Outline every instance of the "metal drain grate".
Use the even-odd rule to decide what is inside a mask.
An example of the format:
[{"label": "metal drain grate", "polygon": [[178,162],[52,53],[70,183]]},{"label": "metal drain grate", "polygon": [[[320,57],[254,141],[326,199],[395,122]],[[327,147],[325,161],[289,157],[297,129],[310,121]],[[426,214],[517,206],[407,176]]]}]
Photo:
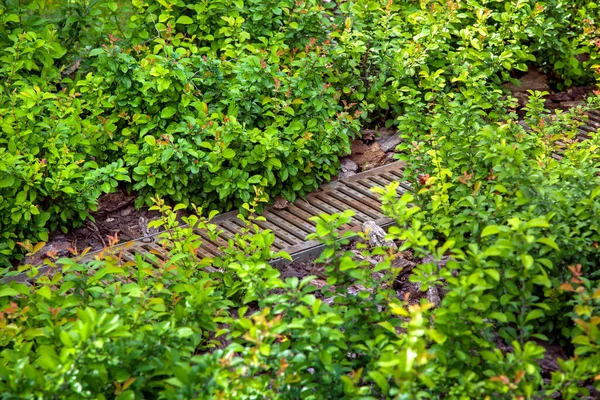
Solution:
[{"label": "metal drain grate", "polygon": [[[282,209],[268,208],[261,214],[267,220],[256,224],[263,230],[270,229],[276,237],[272,247],[277,251],[285,251],[295,259],[304,257],[318,253],[321,249],[320,243],[315,241],[306,241],[306,236],[315,231],[315,225],[309,218],[324,213],[328,214],[339,213],[346,210],[353,210],[355,214],[350,223],[341,228],[344,230],[359,231],[363,222],[374,221],[381,226],[387,227],[393,222],[382,214],[380,202],[377,195],[369,190],[373,187],[383,187],[395,181],[401,181],[403,172],[404,162],[396,162],[323,185],[316,191]],[[203,241],[198,253],[200,257],[213,257],[220,254],[220,247],[227,245],[227,240],[233,238],[244,225],[237,217],[237,210],[214,217],[212,221],[222,232],[217,239],[211,240],[205,232],[199,230],[197,233],[202,237]],[[152,262],[153,256],[160,258],[166,252],[158,243],[160,233],[119,245],[114,250],[127,260],[135,260],[136,254],[140,254]],[[397,190],[399,195],[413,189],[407,184],[401,182]],[[100,252],[89,254],[86,258],[91,259]],[[273,264],[280,264],[284,260],[274,260]]]},{"label": "metal drain grate", "polygon": [[[574,140],[580,142],[585,140],[590,139],[590,135],[597,132],[600,127],[600,110],[593,110],[586,112],[588,118],[582,121],[585,123],[578,128]],[[558,141],[555,143],[559,145],[559,149],[551,155],[555,160],[560,160],[562,157],[563,148],[567,146],[562,142]]]}]

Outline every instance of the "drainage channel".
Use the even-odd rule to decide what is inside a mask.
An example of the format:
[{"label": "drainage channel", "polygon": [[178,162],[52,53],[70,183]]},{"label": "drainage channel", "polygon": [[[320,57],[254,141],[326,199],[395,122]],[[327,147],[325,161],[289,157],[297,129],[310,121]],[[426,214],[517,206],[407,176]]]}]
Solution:
[{"label": "drainage channel", "polygon": [[[402,182],[404,162],[395,162],[390,164],[322,185],[318,190],[282,208],[269,207],[261,214],[267,220],[256,223],[261,230],[271,230],[275,236],[273,250],[286,252],[295,260],[318,255],[323,248],[317,240],[306,241],[307,235],[315,232],[315,223],[309,219],[323,213],[328,214],[339,213],[346,210],[353,210],[355,215],[348,224],[342,227],[341,231],[360,231],[363,222],[372,221],[387,229],[393,221],[382,214],[379,196],[369,190],[374,187],[383,187],[395,181],[401,182],[397,190],[399,196],[413,189],[407,184]],[[233,211],[215,217],[212,221],[222,233],[215,240],[211,240],[205,232],[197,231],[203,240],[198,252],[199,257],[213,257],[220,254],[220,248],[227,245],[227,240],[234,237],[245,225],[237,218],[238,212]],[[160,244],[159,233],[116,246],[113,251],[124,259],[133,261],[138,253],[149,260],[162,257],[166,251]],[[277,258],[270,263],[275,266],[280,266],[290,261]],[[91,260],[100,252],[87,254],[83,262]]]},{"label": "drainage channel", "polygon": [[[318,190],[282,208],[267,208],[262,215],[267,220],[256,224],[263,230],[269,229],[275,234],[273,249],[277,251],[285,251],[295,260],[318,256],[324,247],[317,240],[306,241],[307,236],[315,231],[315,223],[309,219],[322,213],[331,214],[351,209],[355,214],[350,223],[342,227],[343,231],[359,232],[364,221],[373,221],[386,230],[394,222],[382,214],[379,196],[369,190],[374,187],[383,187],[395,181],[400,183],[397,189],[399,195],[412,190],[410,185],[402,181],[403,177],[404,162],[395,162],[390,164],[322,185]],[[227,245],[227,240],[232,238],[245,226],[237,217],[237,210],[217,216],[211,221],[222,232],[217,239],[211,240],[205,232],[198,231],[203,243],[197,253],[201,257],[213,257],[220,254],[220,248]],[[159,233],[117,246],[115,251],[127,260],[135,260],[136,254],[151,258],[160,257],[165,254],[165,249],[159,245]],[[579,128],[575,140],[580,141],[587,139],[600,128],[600,111],[594,110],[587,113],[588,117]],[[270,261],[273,266],[282,266],[290,261],[278,259]],[[84,261],[91,260],[99,251],[88,255]],[[560,150],[552,155],[557,159],[561,159]]]},{"label": "drainage channel", "polygon": [[[347,210],[353,210],[355,214],[350,223],[341,230],[357,232],[361,230],[362,223],[369,220],[373,221],[386,230],[394,222],[382,214],[379,196],[369,190],[374,187],[383,187],[395,181],[399,182],[398,196],[413,190],[410,185],[402,181],[403,177],[404,162],[396,162],[322,185],[317,191],[282,208],[267,208],[262,214],[267,220],[258,224],[262,230],[269,229],[275,234],[274,250],[287,252],[294,260],[316,256],[322,251],[323,247],[318,241],[307,241],[306,237],[315,231],[315,224],[309,218],[325,213],[330,214],[337,213]],[[212,221],[222,232],[213,242],[205,232],[197,231],[203,241],[198,253],[202,257],[213,257],[219,255],[223,246],[227,246],[227,241],[242,229],[244,225],[237,217],[238,211],[233,211],[215,217]],[[166,251],[159,243],[159,233],[115,246],[113,251],[126,260],[135,261],[137,253],[151,262],[164,256]],[[582,141],[587,139],[600,128],[600,111],[594,110],[587,113],[588,119],[579,127],[575,140]],[[278,258],[270,263],[275,266],[280,266],[290,262]],[[82,262],[90,261],[103,250],[86,255]],[[7,279],[11,280],[26,280],[25,274]],[[552,155],[557,159],[562,158],[560,149]],[[40,274],[45,268],[41,267]]]},{"label": "drainage channel", "polygon": [[[584,123],[577,128],[577,132],[573,140],[576,142],[580,142],[591,138],[590,134],[595,134],[600,128],[600,110],[591,110],[586,112],[587,118],[579,120]],[[553,158],[557,160],[562,160],[562,153],[565,147],[567,147],[566,144],[560,141],[557,141],[558,148],[552,155]]]}]

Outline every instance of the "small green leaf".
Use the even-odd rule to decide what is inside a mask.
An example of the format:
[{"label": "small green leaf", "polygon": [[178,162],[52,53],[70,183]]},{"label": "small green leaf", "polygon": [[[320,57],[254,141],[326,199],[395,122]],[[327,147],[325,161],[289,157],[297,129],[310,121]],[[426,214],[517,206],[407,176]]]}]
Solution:
[{"label": "small green leaf", "polygon": [[183,15],[179,17],[176,22],[178,24],[188,25],[193,23],[194,22],[190,17]]},{"label": "small green leaf", "polygon": [[377,371],[369,371],[368,376],[372,379],[373,379],[382,391],[382,393],[386,394],[389,390],[389,383],[388,383],[386,378],[384,375]]},{"label": "small green leaf", "polygon": [[278,169],[279,169],[283,166],[282,165],[281,161],[275,158],[269,158],[267,163],[274,167]]},{"label": "small green leaf", "polygon": [[592,192],[590,196],[591,201],[592,200],[596,198],[600,192],[600,186],[597,186]]},{"label": "small green leaf", "polygon": [[167,107],[163,109],[161,113],[161,118],[163,119],[167,119],[173,116],[177,111],[174,107]]},{"label": "small green leaf", "polygon": [[498,233],[501,231],[499,226],[495,225],[491,225],[484,228],[481,234],[481,237],[484,237],[497,234]]},{"label": "small green leaf", "polygon": [[144,141],[151,146],[155,146],[156,144],[156,139],[152,136],[148,135],[144,137]]},{"label": "small green leaf", "polygon": [[505,314],[503,313],[497,312],[493,312],[489,314],[489,318],[495,319],[501,322],[505,323],[507,322],[507,318]]},{"label": "small green leaf", "polygon": [[0,297],[4,297],[9,296],[14,297],[12,296],[17,296],[19,293],[13,289],[9,287],[5,287],[5,288],[0,289]]},{"label": "small green leaf", "polygon": [[539,217],[533,219],[528,222],[527,222],[526,226],[527,228],[531,228],[536,227],[545,228],[549,227],[549,224],[544,217]]},{"label": "small green leaf", "polygon": [[529,312],[526,317],[525,322],[527,322],[531,320],[540,318],[540,317],[544,316],[544,314],[543,310],[539,309],[536,309]]},{"label": "small green leaf", "polygon": [[222,154],[225,159],[230,159],[234,158],[236,154],[235,151],[229,148],[227,148],[222,151]]},{"label": "small green leaf", "polygon": [[261,182],[262,176],[260,175],[255,175],[251,177],[250,177],[247,182],[250,184],[257,184]]},{"label": "small green leaf", "polygon": [[554,240],[550,238],[541,238],[536,241],[539,243],[545,244],[545,245],[554,249],[557,251],[561,251],[560,250],[558,246]]},{"label": "small green leaf", "polygon": [[521,256],[521,260],[523,265],[525,268],[526,269],[530,269],[534,262],[534,258],[531,255],[527,254],[522,254]]},{"label": "small green leaf", "polygon": [[105,52],[105,50],[101,48],[94,48],[96,49],[92,49],[89,53],[89,57],[91,57],[96,56]]},{"label": "small green leaf", "polygon": [[500,280],[500,275],[498,271],[494,269],[486,269],[485,272],[487,274],[493,279],[497,282],[501,281]]},{"label": "small green leaf", "polygon": [[52,296],[52,292],[49,286],[43,286],[34,292],[36,292],[38,294],[43,297],[47,299],[50,299]]}]

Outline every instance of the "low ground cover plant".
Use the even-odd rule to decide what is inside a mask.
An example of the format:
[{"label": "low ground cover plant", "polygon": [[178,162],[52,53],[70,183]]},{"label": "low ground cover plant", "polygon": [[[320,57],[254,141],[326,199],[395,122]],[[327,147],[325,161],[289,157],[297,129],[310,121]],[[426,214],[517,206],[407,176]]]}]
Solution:
[{"label": "low ground cover plant", "polygon": [[[327,245],[319,260],[326,283],[316,286],[316,276],[284,279],[267,261],[276,255],[269,248],[275,238],[270,231],[260,232],[253,223],[255,216],[243,217],[249,228],[225,248],[223,257],[199,259],[196,251],[202,239],[192,228],[203,229],[212,238],[220,232],[201,214],[183,218],[188,227],[178,227],[176,212],[160,200],[155,207],[164,216],[153,224],[166,228],[162,241],[168,256],[125,259],[118,249],[108,248],[92,262],[83,265],[77,257],[48,262],[52,272],[33,279],[30,285],[15,282],[3,283],[0,290],[1,314],[0,384],[3,396],[82,398],[468,398],[547,398],[558,395],[568,399],[588,397],[598,381],[600,355],[598,339],[600,288],[590,263],[575,265],[553,235],[565,223],[545,212],[538,216],[515,213],[507,219],[486,225],[476,235],[455,229],[450,236],[430,221],[436,211],[429,209],[428,194],[396,196],[395,184],[379,191],[385,212],[398,223],[387,235],[402,244],[397,253],[359,243],[360,256],[344,247],[348,240],[337,229],[348,222],[353,213],[315,217],[317,229],[313,237]],[[417,266],[410,279],[421,284],[421,291],[435,284],[443,295],[437,309],[425,299],[398,298],[394,286],[401,269],[393,261],[408,250],[416,260],[433,259]],[[561,343],[567,354],[555,370],[542,369],[540,362],[550,342]],[[35,277],[38,267],[24,266],[19,269]],[[244,207],[253,212],[262,196],[258,193],[255,202]],[[586,141],[588,147],[572,151],[586,154],[595,146]],[[374,265],[368,258],[379,255],[384,257]]]},{"label": "low ground cover plant", "polygon": [[[600,383],[600,324],[598,136],[574,140],[585,108],[553,113],[544,108],[544,93],[531,92],[521,120],[513,110],[516,105],[500,85],[534,64],[552,74],[555,86],[593,83],[597,49],[597,5],[587,1],[417,1],[403,2],[363,0],[341,2],[224,0],[220,1],[21,2],[9,0],[0,5],[1,78],[0,93],[0,263],[11,263],[23,252],[39,251],[49,229],[67,229],[85,221],[100,195],[122,185],[139,193],[138,204],[151,204],[163,217],[151,224],[161,229],[166,254],[128,259],[112,245],[90,262],[81,262],[84,251],[69,258],[45,261],[51,271],[38,277],[39,265],[2,270],[0,285],[0,398],[214,398],[339,399],[594,398]],[[272,253],[273,233],[257,229],[257,211],[277,194],[292,200],[336,174],[338,160],[362,125],[397,126],[404,140],[399,149],[415,192],[398,199],[394,185],[378,190],[385,213],[397,222],[387,235],[400,249],[369,248],[363,239],[352,252],[338,229],[349,221],[351,212],[315,217],[316,233],[310,237],[327,245],[318,262],[324,282],[313,276],[284,279],[267,261],[288,255]],[[200,259],[196,251],[201,243],[198,228],[213,238],[220,233],[210,221],[219,211],[241,206],[247,229],[228,244],[220,257]],[[434,286],[440,295],[439,305],[416,293],[402,298],[395,292],[403,270],[395,261],[407,254],[416,262],[409,279],[424,292]],[[194,210],[181,227],[175,214],[184,207]],[[30,275],[27,284],[9,279],[23,271]],[[564,353],[558,360],[548,354],[553,345]]]}]

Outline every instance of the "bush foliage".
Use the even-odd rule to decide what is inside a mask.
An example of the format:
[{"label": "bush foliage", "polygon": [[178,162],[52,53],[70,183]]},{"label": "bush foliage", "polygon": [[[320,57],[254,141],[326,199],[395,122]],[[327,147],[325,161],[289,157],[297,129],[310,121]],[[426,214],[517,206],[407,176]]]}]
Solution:
[{"label": "bush foliage", "polygon": [[[600,381],[600,277],[597,270],[600,227],[598,136],[582,142],[573,140],[586,109],[552,113],[544,108],[544,93],[531,92],[523,120],[514,113],[515,102],[501,85],[534,65],[549,73],[558,88],[594,82],[599,56],[598,5],[589,1],[394,1],[240,0],[25,1],[9,0],[0,3],[0,211],[0,264],[20,258],[18,242],[29,252],[37,251],[51,229],[69,229],[89,218],[101,193],[123,187],[138,194],[137,205],[150,204],[164,216],[153,224],[167,229],[162,237],[169,256],[127,260],[112,247],[85,265],[80,256],[47,262],[52,272],[36,278],[39,267],[25,266],[3,272],[4,279],[27,271],[30,285],[8,280],[0,284],[0,398],[241,398],[481,399],[585,398]],[[317,288],[313,277],[283,279],[267,262],[277,255],[272,252],[273,233],[257,229],[255,212],[278,194],[292,201],[334,176],[360,126],[396,126],[404,140],[398,148],[415,193],[398,198],[394,185],[379,190],[385,213],[396,221],[387,237],[400,243],[399,254],[358,244],[362,257],[347,249],[338,229],[350,220],[351,213],[317,217],[315,238],[327,245],[319,260],[327,284]],[[196,253],[202,239],[192,228],[204,230],[213,238],[220,233],[210,219],[219,211],[245,207],[247,228],[215,259],[200,259]],[[425,292],[434,286],[443,299],[437,307],[424,299],[398,298],[394,288],[401,270],[394,261],[408,252],[419,262],[409,278]],[[552,371],[539,364],[550,345],[562,347],[566,355]],[[197,209],[180,227],[175,213],[181,208]]]},{"label": "bush foliage", "polygon": [[137,205],[151,204],[151,197],[157,194],[177,202],[223,211],[241,206],[253,197],[252,185],[259,186],[270,199],[280,195],[292,201],[337,174],[338,158],[349,151],[349,141],[364,124],[397,124],[398,114],[418,133],[429,129],[423,115],[451,99],[496,118],[505,111],[501,84],[532,64],[553,73],[559,86],[591,83],[597,58],[597,5],[587,1],[440,2],[436,1],[404,2],[361,0],[344,2],[223,0],[207,2],[121,0],[29,1],[7,0],[0,5],[1,88],[0,93],[0,140],[4,149],[1,187],[2,209],[0,253],[4,263],[20,255],[16,242],[46,240],[48,231],[81,225],[101,193],[113,191],[119,184],[138,193]]}]

